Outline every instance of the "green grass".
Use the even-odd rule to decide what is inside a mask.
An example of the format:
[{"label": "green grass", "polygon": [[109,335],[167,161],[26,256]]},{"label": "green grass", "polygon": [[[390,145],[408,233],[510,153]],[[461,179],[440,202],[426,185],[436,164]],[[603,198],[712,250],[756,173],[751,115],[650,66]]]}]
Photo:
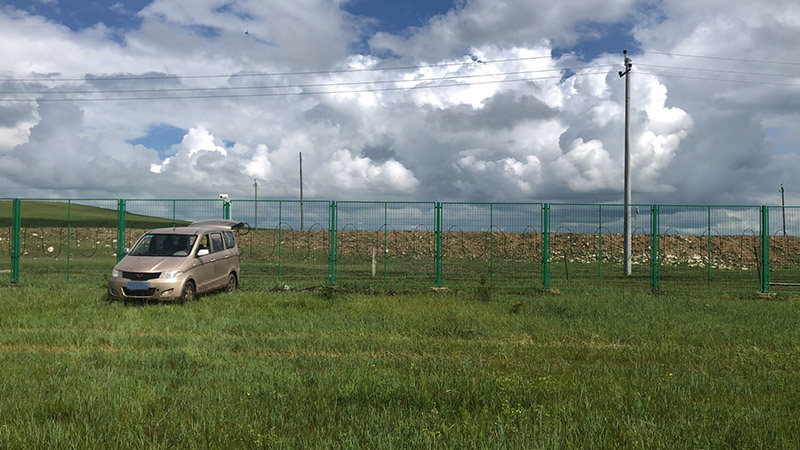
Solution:
[{"label": "green grass", "polygon": [[206,296],[188,306],[105,302],[101,287],[52,285],[0,288],[0,448],[407,448],[794,448],[800,431],[800,374],[800,304],[793,297],[771,302],[745,296],[651,295],[624,291],[513,295],[484,288],[453,293],[373,296],[330,289],[276,293],[256,290]]}]

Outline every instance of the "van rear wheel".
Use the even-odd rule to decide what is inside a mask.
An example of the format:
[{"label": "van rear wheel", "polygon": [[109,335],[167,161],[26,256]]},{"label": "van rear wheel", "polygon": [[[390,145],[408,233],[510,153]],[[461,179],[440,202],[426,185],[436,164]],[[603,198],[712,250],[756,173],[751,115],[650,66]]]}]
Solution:
[{"label": "van rear wheel", "polygon": [[234,273],[229,274],[229,275],[227,283],[225,289],[226,292],[234,292],[238,286],[238,281],[237,277],[235,273]]},{"label": "van rear wheel", "polygon": [[181,303],[185,303],[193,301],[196,299],[196,289],[195,285],[193,281],[189,280],[184,285],[181,292],[180,301]]}]

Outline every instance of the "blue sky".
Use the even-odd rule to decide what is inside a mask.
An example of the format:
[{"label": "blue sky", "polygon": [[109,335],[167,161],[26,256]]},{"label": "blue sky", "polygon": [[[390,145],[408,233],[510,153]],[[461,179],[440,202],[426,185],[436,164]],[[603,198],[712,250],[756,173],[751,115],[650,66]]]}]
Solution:
[{"label": "blue sky", "polygon": [[[511,0],[407,1],[151,0],[145,1],[5,0],[0,9],[0,69],[4,81],[0,81],[0,196],[162,197],[166,188],[176,197],[202,197],[224,192],[247,197],[255,177],[265,197],[296,198],[297,153],[303,152],[306,197],[326,199],[479,200],[617,202],[621,199],[624,81],[618,77],[624,48],[633,56],[632,117],[634,201],[674,203],[769,203],[782,182],[789,202],[800,187],[794,176],[800,168],[797,97],[800,73],[794,44],[800,37],[800,5],[792,0],[709,2],[626,0]],[[92,178],[84,176],[86,160],[97,166]]]},{"label": "blue sky", "polygon": [[[138,26],[141,20],[135,15],[153,0],[119,0],[115,1],[95,0],[66,0],[52,1],[30,0],[7,0],[3,3],[31,13],[43,16],[77,31],[101,23],[112,28],[132,28]],[[453,0],[415,0],[398,2],[377,0],[353,0],[344,4],[344,10],[356,15],[375,18],[377,28],[395,33],[401,32],[407,28],[423,26],[431,16],[445,13],[454,6]]]},{"label": "blue sky", "polygon": [[431,17],[446,13],[455,6],[453,0],[429,0],[393,1],[369,0],[354,0],[344,5],[344,9],[353,14],[372,18],[376,20],[376,28],[393,33],[402,33],[407,28],[424,26]]},{"label": "blue sky", "polygon": [[3,2],[18,9],[42,16],[68,27],[74,31],[81,30],[102,23],[108,27],[123,29],[137,27],[141,20],[137,18],[136,13],[149,4],[152,0],[124,0],[116,1],[94,0],[68,0],[50,1],[28,0],[7,0]]}]

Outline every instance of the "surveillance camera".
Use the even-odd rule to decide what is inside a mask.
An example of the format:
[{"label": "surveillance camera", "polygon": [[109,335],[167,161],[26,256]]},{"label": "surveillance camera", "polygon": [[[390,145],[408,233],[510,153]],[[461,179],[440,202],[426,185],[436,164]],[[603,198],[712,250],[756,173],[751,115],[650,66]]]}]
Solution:
[{"label": "surveillance camera", "polygon": [[219,194],[219,197],[224,200],[228,200],[229,199],[229,195],[227,194]]}]

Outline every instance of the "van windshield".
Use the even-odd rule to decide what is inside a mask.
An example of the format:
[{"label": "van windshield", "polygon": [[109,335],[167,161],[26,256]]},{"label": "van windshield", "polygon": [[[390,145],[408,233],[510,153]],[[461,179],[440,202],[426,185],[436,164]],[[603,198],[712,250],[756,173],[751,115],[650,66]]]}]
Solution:
[{"label": "van windshield", "polygon": [[168,234],[148,234],[143,237],[129,254],[132,256],[189,256],[196,239],[196,235]]}]

